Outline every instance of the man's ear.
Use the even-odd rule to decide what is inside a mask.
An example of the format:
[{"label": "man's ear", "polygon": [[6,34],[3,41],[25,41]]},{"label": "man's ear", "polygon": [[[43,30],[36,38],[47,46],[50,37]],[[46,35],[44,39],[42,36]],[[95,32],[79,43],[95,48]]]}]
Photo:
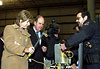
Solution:
[{"label": "man's ear", "polygon": [[86,15],[84,18],[85,22],[88,18]]}]

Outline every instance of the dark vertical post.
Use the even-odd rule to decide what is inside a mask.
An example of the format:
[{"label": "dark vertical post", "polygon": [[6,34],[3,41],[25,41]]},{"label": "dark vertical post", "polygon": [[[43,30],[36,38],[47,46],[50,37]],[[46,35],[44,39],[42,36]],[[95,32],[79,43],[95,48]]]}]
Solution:
[{"label": "dark vertical post", "polygon": [[91,18],[94,22],[95,20],[95,0],[87,0],[87,8],[91,16]]}]

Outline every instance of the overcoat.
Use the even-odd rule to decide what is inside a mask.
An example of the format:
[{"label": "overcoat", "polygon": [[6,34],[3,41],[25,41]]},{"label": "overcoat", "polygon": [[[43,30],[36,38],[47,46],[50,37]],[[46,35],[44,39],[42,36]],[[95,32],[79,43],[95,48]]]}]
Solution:
[{"label": "overcoat", "polygon": [[30,39],[30,34],[27,32],[28,31],[21,28],[16,24],[12,24],[14,25],[7,25],[4,30],[4,49],[2,59],[2,66],[1,64],[2,68],[3,69],[28,69],[28,61],[26,60],[27,54],[26,54],[23,52],[25,47],[32,47],[32,45]]}]

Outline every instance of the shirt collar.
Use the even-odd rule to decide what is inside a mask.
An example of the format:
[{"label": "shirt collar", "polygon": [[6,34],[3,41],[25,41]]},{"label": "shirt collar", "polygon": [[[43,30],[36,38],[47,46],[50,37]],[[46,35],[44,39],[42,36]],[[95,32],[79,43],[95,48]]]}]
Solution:
[{"label": "shirt collar", "polygon": [[1,37],[0,39],[4,42],[4,41]]},{"label": "shirt collar", "polygon": [[[37,31],[38,32],[35,27],[34,25],[33,28],[36,34]],[[39,32],[40,32],[40,31],[39,30]]]}]

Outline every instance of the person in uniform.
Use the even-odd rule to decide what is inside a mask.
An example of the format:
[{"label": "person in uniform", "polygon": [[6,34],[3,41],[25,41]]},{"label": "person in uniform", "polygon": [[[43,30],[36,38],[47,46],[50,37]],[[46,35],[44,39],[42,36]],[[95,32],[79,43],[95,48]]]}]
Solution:
[{"label": "person in uniform", "polygon": [[100,69],[100,29],[98,25],[92,21],[90,15],[88,11],[84,10],[80,11],[77,13],[76,19],[76,23],[77,22],[79,27],[80,27],[79,31],[77,32],[69,38],[67,39],[65,44],[61,44],[61,49],[64,50],[67,48],[70,48],[74,46],[74,45],[78,45],[79,43],[83,42],[84,48],[84,64],[83,62],[84,66],[84,69]]}]

